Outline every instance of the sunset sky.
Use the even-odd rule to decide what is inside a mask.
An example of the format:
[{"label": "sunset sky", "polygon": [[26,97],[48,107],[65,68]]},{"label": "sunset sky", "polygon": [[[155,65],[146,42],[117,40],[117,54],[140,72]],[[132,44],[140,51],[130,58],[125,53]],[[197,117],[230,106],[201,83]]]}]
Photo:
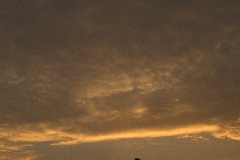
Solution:
[{"label": "sunset sky", "polygon": [[144,160],[240,160],[240,1],[236,0],[0,0],[0,160],[133,160],[137,157]]}]

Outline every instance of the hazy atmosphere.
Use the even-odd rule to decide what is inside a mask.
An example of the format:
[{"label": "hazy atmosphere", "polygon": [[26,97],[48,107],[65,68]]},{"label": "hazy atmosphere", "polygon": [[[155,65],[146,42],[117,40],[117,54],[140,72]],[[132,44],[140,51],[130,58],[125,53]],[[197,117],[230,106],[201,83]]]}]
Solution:
[{"label": "hazy atmosphere", "polygon": [[240,154],[240,4],[239,0],[200,0],[196,1],[184,0],[0,0],[0,160],[95,160],[133,160],[137,157],[143,160],[240,160]]}]

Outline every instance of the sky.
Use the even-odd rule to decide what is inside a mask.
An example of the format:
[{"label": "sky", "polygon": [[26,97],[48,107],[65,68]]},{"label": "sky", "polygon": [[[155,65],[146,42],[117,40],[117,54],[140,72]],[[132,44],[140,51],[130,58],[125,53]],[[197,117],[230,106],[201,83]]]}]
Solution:
[{"label": "sky", "polygon": [[236,0],[198,0],[194,1],[186,0],[0,0],[0,160],[91,160],[95,159],[102,160],[133,160],[138,157],[142,160],[207,160],[240,160],[240,154],[240,43],[240,2]]}]

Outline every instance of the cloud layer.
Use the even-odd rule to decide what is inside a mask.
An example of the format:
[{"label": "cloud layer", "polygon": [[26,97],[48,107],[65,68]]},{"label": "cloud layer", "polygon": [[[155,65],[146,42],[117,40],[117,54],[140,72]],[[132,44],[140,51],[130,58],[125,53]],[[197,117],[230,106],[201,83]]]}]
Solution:
[{"label": "cloud layer", "polygon": [[240,4],[236,1],[227,2],[223,1],[179,2],[159,1],[106,1],[44,0],[40,2],[29,0],[20,0],[0,2],[1,9],[0,14],[1,49],[0,62],[0,141],[5,148],[9,148],[6,142],[16,143],[21,142],[38,142],[49,141],[53,144],[67,144],[121,138],[169,136],[181,134],[208,132],[219,138],[227,137],[233,139],[240,140],[239,124],[240,80],[239,48],[240,38],[239,26],[240,20]]}]

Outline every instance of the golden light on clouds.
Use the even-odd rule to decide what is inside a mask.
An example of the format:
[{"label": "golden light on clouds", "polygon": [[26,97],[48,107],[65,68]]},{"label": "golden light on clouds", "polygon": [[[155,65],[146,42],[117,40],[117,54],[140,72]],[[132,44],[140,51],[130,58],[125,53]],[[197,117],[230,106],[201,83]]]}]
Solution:
[{"label": "golden light on clouds", "polygon": [[76,136],[76,140],[72,141],[62,142],[57,143],[57,145],[65,145],[79,143],[86,142],[90,142],[114,140],[118,139],[135,138],[149,138],[170,136],[174,136],[186,134],[191,134],[205,132],[214,132],[218,130],[218,127],[216,126],[209,126],[200,125],[196,126],[193,126],[181,128],[166,130],[136,130],[128,131],[124,133],[115,133],[106,135],[94,136],[85,136],[78,138]]},{"label": "golden light on clouds", "polygon": [[[64,131],[64,127],[62,128],[51,129],[48,125],[43,125],[43,124],[37,127],[39,128],[33,130],[32,126],[19,127],[16,129],[6,129],[2,128],[0,133],[1,137],[2,137],[14,142],[39,142],[50,141],[54,144],[61,145],[65,145],[89,142],[104,141],[120,139],[137,138],[147,138],[162,137],[171,136],[188,135],[202,133],[202,132],[211,133],[218,138],[224,138],[226,137],[232,139],[239,140],[239,128],[237,127],[227,128],[224,130],[218,126],[214,125],[200,125],[202,124],[197,125],[180,127],[164,129],[138,129],[130,130],[122,132],[117,132],[102,134],[98,134],[90,133],[92,134],[76,133],[69,133]],[[18,150],[22,146],[10,146],[4,149]]]},{"label": "golden light on clouds", "polygon": [[[131,138],[148,138],[168,136],[174,136],[199,133],[204,132],[218,133],[219,127],[217,126],[204,125],[186,126],[181,128],[169,129],[139,129],[131,130],[117,133],[95,134],[91,134],[71,133],[65,132],[59,128],[60,129],[51,129],[45,125],[40,125],[37,131],[33,131],[29,126],[21,127],[16,128],[18,129],[13,130],[11,129],[7,130],[5,129],[0,132],[1,137],[3,137],[11,141],[16,142],[37,142],[52,141],[56,145],[65,145],[81,143],[87,142],[106,141],[111,140]],[[6,149],[17,150],[23,147],[21,146],[9,146],[4,148]],[[233,137],[228,137],[231,138]]]}]

